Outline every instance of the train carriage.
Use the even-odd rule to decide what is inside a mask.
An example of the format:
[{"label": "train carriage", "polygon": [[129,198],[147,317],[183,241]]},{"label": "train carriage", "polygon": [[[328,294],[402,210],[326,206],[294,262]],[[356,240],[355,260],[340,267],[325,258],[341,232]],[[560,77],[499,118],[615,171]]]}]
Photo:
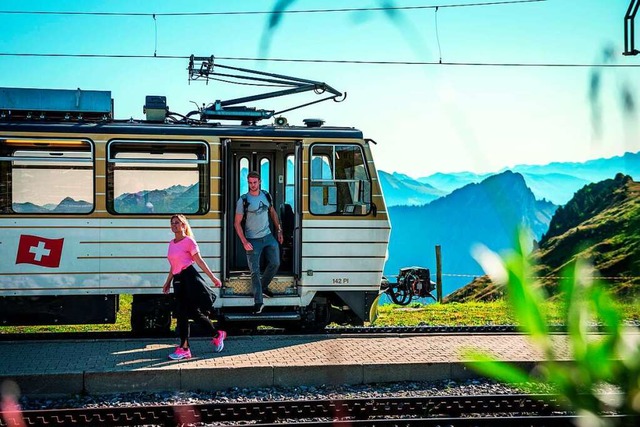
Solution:
[{"label": "train carriage", "polygon": [[[24,89],[0,89],[0,325],[58,323],[106,323],[115,321],[121,294],[133,294],[131,326],[135,332],[169,329],[171,302],[161,289],[168,272],[167,249],[170,238],[169,215],[182,212],[189,218],[204,259],[223,283],[214,306],[218,319],[230,325],[273,325],[299,329],[317,329],[331,322],[361,324],[368,319],[369,308],[379,291],[390,229],[382,192],[369,144],[359,129],[324,126],[320,120],[308,120],[303,126],[292,126],[282,121],[262,126],[251,120],[241,124],[223,124],[209,120],[175,122],[148,112],[146,120],[113,120],[110,92]],[[280,268],[270,287],[275,296],[266,300],[264,313],[254,314],[249,272],[245,254],[233,228],[236,200],[247,191],[246,174],[253,169],[262,173],[262,188],[270,192],[284,231]]]}]

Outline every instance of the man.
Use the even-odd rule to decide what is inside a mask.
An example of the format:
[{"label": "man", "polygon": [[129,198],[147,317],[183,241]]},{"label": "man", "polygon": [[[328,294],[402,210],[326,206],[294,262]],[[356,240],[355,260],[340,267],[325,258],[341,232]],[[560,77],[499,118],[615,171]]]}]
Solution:
[{"label": "man", "polygon": [[[260,176],[257,172],[253,171],[248,174],[247,179],[249,190],[246,194],[242,195],[237,202],[234,223],[235,229],[246,252],[248,264],[251,274],[252,286],[254,294],[254,310],[256,314],[261,313],[264,307],[263,300],[263,293],[269,297],[273,295],[267,288],[275,275],[280,265],[279,243],[282,244],[283,240],[282,228],[268,192],[261,190],[261,181]],[[267,263],[264,273],[260,274],[260,258],[264,250]],[[269,226],[269,216],[273,222],[277,235],[277,243]]]}]

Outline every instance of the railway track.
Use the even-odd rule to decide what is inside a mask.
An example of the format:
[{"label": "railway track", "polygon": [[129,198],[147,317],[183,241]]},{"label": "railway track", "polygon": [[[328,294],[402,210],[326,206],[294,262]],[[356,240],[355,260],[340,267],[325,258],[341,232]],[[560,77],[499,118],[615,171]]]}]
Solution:
[{"label": "railway track", "polygon": [[[81,425],[126,426],[223,425],[248,424],[259,426],[298,424],[313,426],[472,426],[567,426],[577,420],[578,416],[563,409],[558,395],[500,395],[376,398],[333,400],[296,400],[249,402],[217,403],[190,405],[175,405],[43,410],[27,411],[7,417],[6,412],[0,423],[1,427],[18,425],[35,426],[77,426]],[[636,425],[638,419],[622,415],[610,414],[605,417],[619,425]]]}]

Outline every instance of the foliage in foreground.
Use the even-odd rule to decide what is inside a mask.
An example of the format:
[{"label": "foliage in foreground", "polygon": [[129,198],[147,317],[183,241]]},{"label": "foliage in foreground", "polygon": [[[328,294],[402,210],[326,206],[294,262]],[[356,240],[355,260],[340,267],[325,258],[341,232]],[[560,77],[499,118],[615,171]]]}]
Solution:
[{"label": "foliage in foreground", "polygon": [[[521,233],[516,250],[502,259],[487,250],[481,253],[478,258],[492,280],[506,285],[510,305],[513,309],[516,320],[522,331],[530,335],[533,342],[545,356],[546,360],[533,375],[506,362],[498,361],[485,353],[470,350],[465,354],[471,360],[470,365],[485,376],[517,385],[526,383],[543,384],[554,384],[573,409],[584,415],[586,422],[594,421],[602,426],[605,420],[598,420],[598,416],[611,406],[621,413],[640,416],[640,335],[636,329],[626,328],[614,302],[601,283],[592,281],[590,268],[579,260],[565,268],[561,289],[564,303],[560,305],[562,323],[566,325],[573,361],[560,363],[557,359],[549,329],[549,319],[544,302],[546,298],[542,287],[535,283],[525,249],[528,238],[525,233]],[[619,389],[623,397],[619,402],[604,402],[599,392],[601,386],[606,384],[612,385]],[[595,337],[589,334],[589,325],[596,322],[604,326],[606,333]]]}]

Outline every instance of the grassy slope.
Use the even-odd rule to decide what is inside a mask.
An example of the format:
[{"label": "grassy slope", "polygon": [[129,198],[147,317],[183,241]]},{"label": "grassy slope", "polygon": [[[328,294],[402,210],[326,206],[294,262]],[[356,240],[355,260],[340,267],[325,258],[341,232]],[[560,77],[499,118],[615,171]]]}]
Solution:
[{"label": "grassy slope", "polygon": [[[561,276],[564,267],[577,258],[590,260],[593,264],[598,276],[604,276],[615,294],[621,296],[630,296],[637,293],[640,286],[640,183],[629,180],[614,190],[608,199],[611,203],[593,215],[572,226],[564,228],[546,241],[541,242],[539,250],[533,256],[534,263],[538,265],[537,272],[538,276]],[[554,279],[543,281],[549,293],[554,293]]]}]

